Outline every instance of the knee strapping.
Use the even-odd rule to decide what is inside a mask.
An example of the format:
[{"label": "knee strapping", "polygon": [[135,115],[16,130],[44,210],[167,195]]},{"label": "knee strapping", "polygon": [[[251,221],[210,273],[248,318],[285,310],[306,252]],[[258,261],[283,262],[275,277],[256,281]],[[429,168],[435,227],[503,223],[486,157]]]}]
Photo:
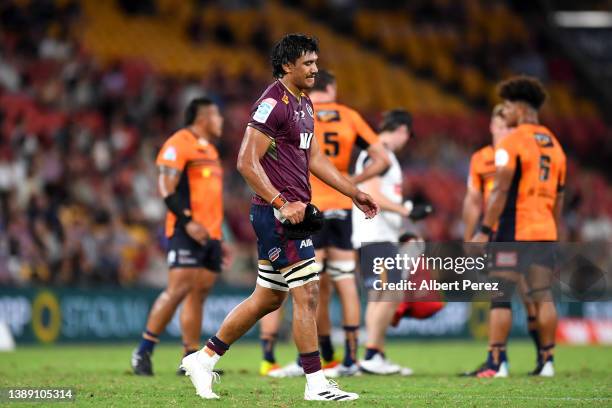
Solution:
[{"label": "knee strapping", "polygon": [[353,277],[355,272],[356,264],[354,260],[347,260],[341,261],[333,260],[326,263],[326,270],[329,274],[330,277],[334,280],[339,280],[347,278]]}]

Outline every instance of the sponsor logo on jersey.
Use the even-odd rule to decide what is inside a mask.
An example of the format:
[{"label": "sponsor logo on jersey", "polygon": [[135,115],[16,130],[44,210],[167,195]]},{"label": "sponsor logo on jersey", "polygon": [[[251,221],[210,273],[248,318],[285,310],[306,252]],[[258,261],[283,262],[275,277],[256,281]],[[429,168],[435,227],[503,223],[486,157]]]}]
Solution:
[{"label": "sponsor logo on jersey", "polygon": [[306,104],[306,109],[309,115],[313,118],[314,118],[314,113],[311,106],[308,104]]},{"label": "sponsor logo on jersey", "polygon": [[175,148],[172,146],[170,146],[166,148],[162,156],[163,159],[165,160],[172,161],[176,161],[177,157],[177,153]]},{"label": "sponsor logo on jersey", "polygon": [[282,100],[285,104],[289,104],[289,99],[287,95],[285,93],[282,98]]},{"label": "sponsor logo on jersey", "polygon": [[261,123],[265,123],[272,112],[277,102],[274,98],[265,98],[259,105],[256,111],[253,116],[254,120]]},{"label": "sponsor logo on jersey", "polygon": [[317,119],[322,122],[329,122],[340,121],[340,115],[338,111],[336,110],[321,110],[317,112]]},{"label": "sponsor logo on jersey", "polygon": [[313,135],[313,133],[311,132],[303,132],[301,133],[300,134],[300,149],[309,149]]}]

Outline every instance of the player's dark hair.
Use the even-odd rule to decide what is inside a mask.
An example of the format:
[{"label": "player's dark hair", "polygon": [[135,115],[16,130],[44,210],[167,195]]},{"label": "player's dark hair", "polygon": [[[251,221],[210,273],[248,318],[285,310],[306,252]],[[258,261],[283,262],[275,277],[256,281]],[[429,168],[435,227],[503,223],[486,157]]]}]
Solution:
[{"label": "player's dark hair", "polygon": [[407,111],[403,109],[394,109],[384,113],[382,120],[379,126],[379,132],[385,132],[387,131],[392,132],[394,131],[403,125],[406,125],[408,129],[412,132],[412,121],[413,123],[412,115]]},{"label": "player's dark hair", "polygon": [[336,79],[335,75],[328,71],[323,69],[319,69],[316,75],[315,80],[314,86],[312,87],[311,91],[326,91],[328,85],[332,85],[332,84],[336,83]]},{"label": "player's dark hair", "polygon": [[522,102],[526,103],[538,111],[546,99],[546,93],[543,86],[539,80],[533,77],[525,76],[517,76],[508,79],[500,83],[498,87],[498,93],[501,98],[513,102]]},{"label": "player's dark hair", "polygon": [[185,126],[189,126],[193,124],[196,118],[199,108],[209,106],[215,104],[210,98],[206,97],[199,97],[192,100],[187,107],[185,113],[184,122]]},{"label": "player's dark hair", "polygon": [[303,55],[308,52],[318,52],[318,41],[316,38],[301,34],[287,34],[272,47],[271,59],[273,71],[273,76],[276,78],[282,78],[286,73],[283,68],[283,64],[294,63]]}]

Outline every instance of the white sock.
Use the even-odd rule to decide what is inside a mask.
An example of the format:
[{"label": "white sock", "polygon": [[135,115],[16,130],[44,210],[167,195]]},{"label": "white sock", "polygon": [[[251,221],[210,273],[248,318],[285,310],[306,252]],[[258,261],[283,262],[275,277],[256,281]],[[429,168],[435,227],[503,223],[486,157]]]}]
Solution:
[{"label": "white sock", "polygon": [[320,389],[325,387],[328,383],[328,381],[324,375],[322,370],[309,374],[305,374],[307,382],[309,388],[314,389]]},{"label": "white sock", "polygon": [[221,356],[215,353],[211,356],[205,351],[203,349],[198,352],[198,361],[204,365],[212,370],[221,357]]}]

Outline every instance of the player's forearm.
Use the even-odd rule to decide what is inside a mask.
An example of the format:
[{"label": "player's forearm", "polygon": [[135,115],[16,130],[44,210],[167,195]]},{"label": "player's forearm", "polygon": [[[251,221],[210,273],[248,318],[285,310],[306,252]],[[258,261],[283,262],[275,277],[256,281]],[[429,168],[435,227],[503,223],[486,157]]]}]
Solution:
[{"label": "player's forearm", "polygon": [[333,188],[352,199],[357,194],[358,190],[350,180],[341,174],[331,162],[323,155],[311,156],[310,169],[311,173]]},{"label": "player's forearm", "polygon": [[352,177],[353,184],[358,184],[370,179],[382,173],[390,166],[390,162],[388,157],[385,153],[384,147],[380,144],[376,144],[371,146],[368,150],[368,154],[372,160],[371,164],[364,169],[362,173],[359,174]]},{"label": "player's forearm", "polygon": [[237,165],[237,169],[252,190],[265,201],[270,202],[280,193],[272,184],[259,161],[249,160],[243,160],[239,159]]},{"label": "player's forearm", "polygon": [[469,191],[464,200],[463,206],[463,210],[464,236],[464,240],[468,241],[474,236],[477,223],[480,216],[482,205],[481,200],[477,200]]},{"label": "player's forearm", "polygon": [[379,206],[382,211],[388,211],[393,212],[405,217],[409,215],[409,210],[401,204],[396,203],[392,201],[387,198],[377,190],[365,188],[363,191],[371,195],[374,200]]},{"label": "player's forearm", "polygon": [[498,189],[494,189],[491,194],[488,205],[483,218],[482,225],[491,228],[496,225],[506,204],[508,192],[506,190]]}]

